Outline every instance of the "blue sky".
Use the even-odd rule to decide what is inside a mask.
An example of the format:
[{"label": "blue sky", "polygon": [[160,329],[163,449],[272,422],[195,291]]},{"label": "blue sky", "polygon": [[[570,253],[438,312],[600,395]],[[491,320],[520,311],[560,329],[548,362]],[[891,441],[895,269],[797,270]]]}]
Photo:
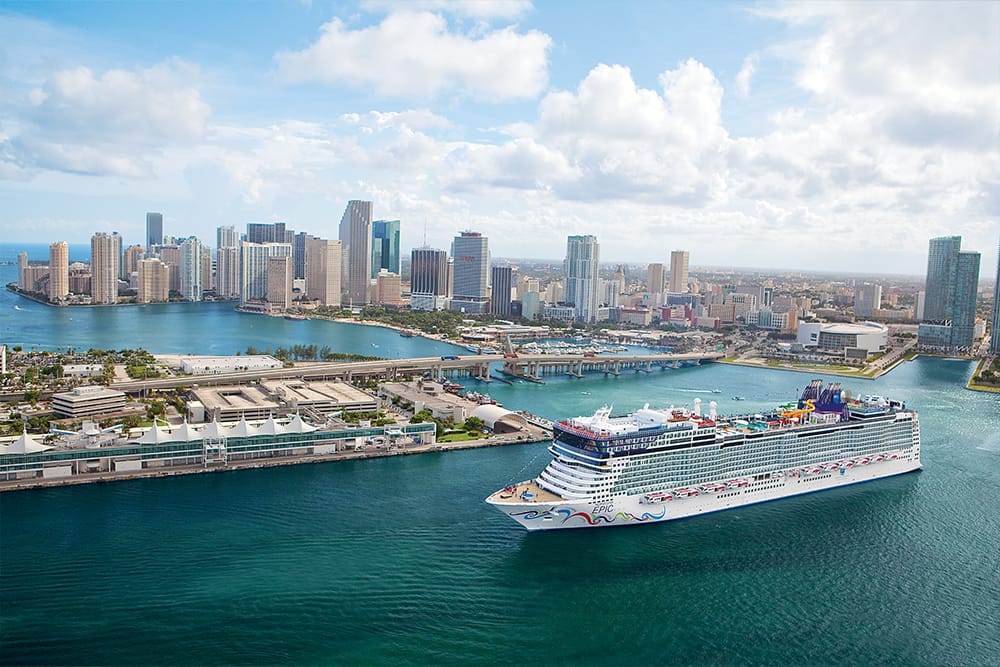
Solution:
[{"label": "blue sky", "polygon": [[295,230],[333,238],[347,199],[372,199],[376,218],[401,219],[404,247],[429,243],[446,249],[459,229],[475,229],[488,235],[494,256],[560,258],[569,234],[597,234],[605,261],[664,262],[672,249],[688,249],[693,265],[923,273],[929,237],[960,233],[965,249],[983,252],[984,276],[995,266],[1000,220],[1000,3],[723,3],[375,0],[316,2],[7,2],[0,7],[0,220],[6,241],[85,241],[96,231],[120,231],[128,242],[141,242],[146,210],[163,211],[168,235],[197,235],[213,246],[217,225],[282,220]]}]

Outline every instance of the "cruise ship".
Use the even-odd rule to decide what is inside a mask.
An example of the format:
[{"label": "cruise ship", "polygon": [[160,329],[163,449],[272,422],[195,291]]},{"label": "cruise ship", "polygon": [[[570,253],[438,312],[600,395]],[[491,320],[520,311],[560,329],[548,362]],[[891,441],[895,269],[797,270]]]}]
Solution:
[{"label": "cruise ship", "polygon": [[485,500],[529,530],[635,525],[671,520],[868,481],[920,469],[919,415],[901,402],[874,395],[853,396],[837,384],[813,380],[797,400],[766,413],[719,418],[714,400],[705,415],[697,398],[692,408],[651,409],[648,405],[626,416],[613,416],[609,407],[598,409],[594,415],[553,422],[552,460],[537,478],[506,486]]}]

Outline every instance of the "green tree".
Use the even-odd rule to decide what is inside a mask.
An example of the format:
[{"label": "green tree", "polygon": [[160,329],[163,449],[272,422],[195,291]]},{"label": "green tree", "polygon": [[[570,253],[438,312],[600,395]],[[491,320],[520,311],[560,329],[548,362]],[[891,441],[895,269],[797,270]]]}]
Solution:
[{"label": "green tree", "polygon": [[154,419],[163,416],[165,413],[165,403],[161,400],[155,399],[148,402],[147,407],[147,417],[150,419]]}]

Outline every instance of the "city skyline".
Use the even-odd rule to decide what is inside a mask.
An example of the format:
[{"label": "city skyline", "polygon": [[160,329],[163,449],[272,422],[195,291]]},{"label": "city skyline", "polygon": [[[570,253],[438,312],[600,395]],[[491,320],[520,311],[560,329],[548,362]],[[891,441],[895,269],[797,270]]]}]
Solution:
[{"label": "city skyline", "polygon": [[352,199],[375,201],[377,218],[402,221],[401,252],[424,244],[445,248],[457,229],[476,228],[493,240],[493,256],[559,258],[566,235],[596,235],[608,260],[660,263],[671,245],[696,249],[700,265],[859,272],[878,265],[880,272],[920,276],[925,262],[924,239],[957,233],[992,266],[1000,205],[998,127],[1000,88],[993,65],[1000,7],[994,3],[836,4],[645,3],[587,4],[576,7],[526,2],[362,2],[253,5],[233,31],[228,7],[211,3],[179,11],[172,3],[30,3],[0,12],[0,30],[7,56],[2,83],[8,103],[0,112],[0,189],[10,241],[62,238],[76,244],[103,230],[144,244],[144,211],[163,212],[163,233],[209,241],[216,226],[281,221],[324,238],[335,237],[336,212]]}]

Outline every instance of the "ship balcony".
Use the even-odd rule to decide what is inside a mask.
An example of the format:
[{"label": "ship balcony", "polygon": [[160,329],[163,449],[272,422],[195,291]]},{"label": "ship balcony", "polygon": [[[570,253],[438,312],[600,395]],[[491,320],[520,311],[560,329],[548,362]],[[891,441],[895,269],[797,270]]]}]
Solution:
[{"label": "ship balcony", "polygon": [[578,467],[572,464],[568,464],[560,459],[554,459],[547,467],[553,470],[557,470],[561,473],[568,476],[582,480],[602,480],[608,478],[609,475],[607,471],[597,471],[582,467]]},{"label": "ship balcony", "polygon": [[538,479],[549,486],[562,492],[569,497],[589,497],[597,493],[602,489],[597,485],[591,484],[583,485],[560,479],[552,475],[546,470],[541,473]]},{"label": "ship balcony", "polygon": [[614,479],[617,476],[605,475],[595,475],[579,474],[579,471],[559,465],[554,462],[545,468],[545,472],[551,474],[554,478],[563,479],[569,483],[593,485],[595,486]]}]

